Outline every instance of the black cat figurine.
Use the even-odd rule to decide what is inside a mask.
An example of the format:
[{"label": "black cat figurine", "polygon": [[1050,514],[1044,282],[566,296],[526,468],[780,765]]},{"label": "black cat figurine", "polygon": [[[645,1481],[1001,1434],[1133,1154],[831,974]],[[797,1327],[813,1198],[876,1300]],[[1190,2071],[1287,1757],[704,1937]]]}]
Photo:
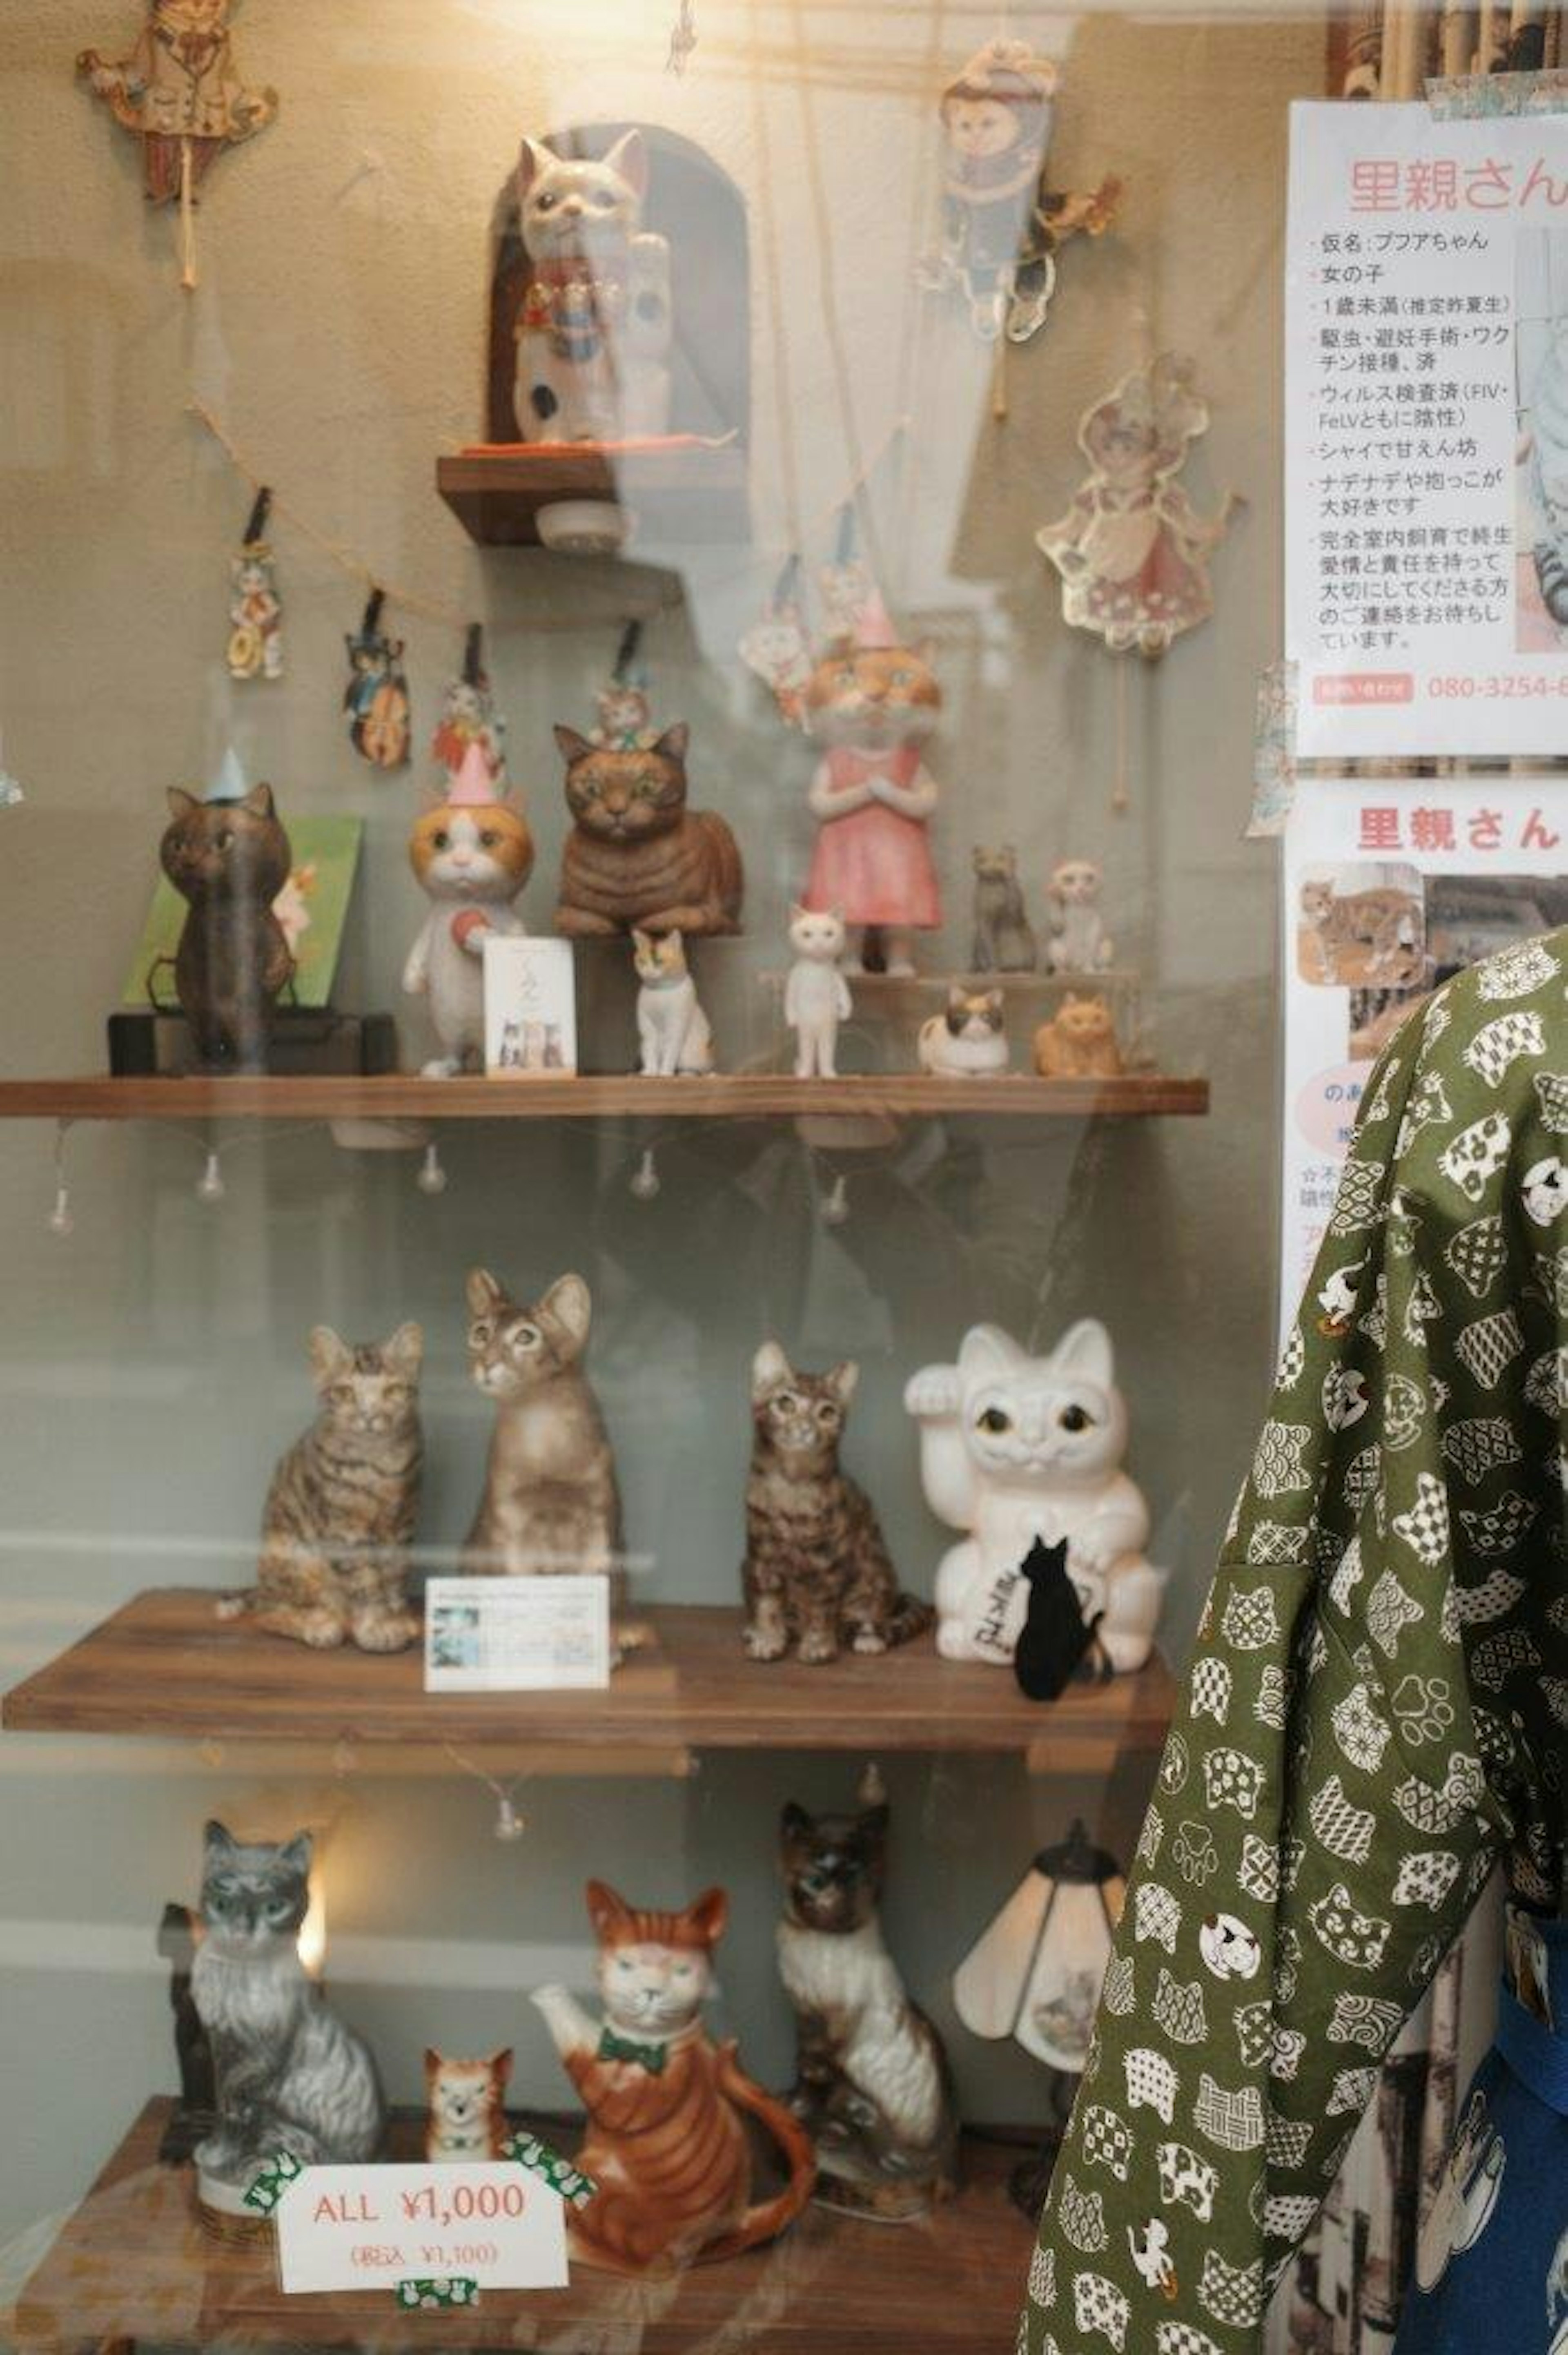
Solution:
[{"label": "black cat figurine", "polygon": [[264,1069],[273,1004],[294,973],[293,960],[273,905],[291,876],[291,854],[289,837],[275,812],[271,788],[263,783],[241,798],[204,802],[179,788],[168,789],[172,820],[163,837],[160,855],[164,872],[189,906],[174,964],[176,993],[202,1063],[218,1068]]},{"label": "black cat figurine", "polygon": [[1018,1687],[1030,1700],[1049,1700],[1057,1698],[1079,1670],[1086,1654],[1094,1654],[1091,1672],[1097,1680],[1110,1672],[1091,1625],[1085,1622],[1077,1592],[1066,1570],[1067,1546],[1065,1540],[1048,1547],[1036,1536],[1020,1570],[1029,1588],[1025,1620],[1017,1641],[1012,1664]]}]

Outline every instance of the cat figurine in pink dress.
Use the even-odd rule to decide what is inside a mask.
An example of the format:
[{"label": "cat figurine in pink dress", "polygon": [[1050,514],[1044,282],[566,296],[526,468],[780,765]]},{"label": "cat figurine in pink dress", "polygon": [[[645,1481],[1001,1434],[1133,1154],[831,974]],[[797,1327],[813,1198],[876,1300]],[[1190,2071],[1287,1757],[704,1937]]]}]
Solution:
[{"label": "cat figurine in pink dress", "polygon": [[863,608],[853,636],[838,642],[817,661],[802,698],[807,727],[823,751],[808,797],[820,829],[802,905],[814,912],[837,909],[860,933],[860,969],[904,976],[913,974],[913,935],[941,924],[941,905],[927,826],[938,802],[938,788],[924,762],[922,746],[936,726],[942,702],[928,648],[905,646],[878,597]]}]

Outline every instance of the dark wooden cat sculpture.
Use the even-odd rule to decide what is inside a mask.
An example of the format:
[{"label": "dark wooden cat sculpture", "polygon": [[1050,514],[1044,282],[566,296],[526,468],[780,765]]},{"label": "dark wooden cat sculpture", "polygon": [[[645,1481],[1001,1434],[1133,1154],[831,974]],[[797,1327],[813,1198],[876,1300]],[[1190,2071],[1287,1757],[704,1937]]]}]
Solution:
[{"label": "dark wooden cat sculpture", "polygon": [[676,722],[651,743],[598,745],[569,727],[556,726],[555,735],[567,763],[566,794],[574,824],[564,851],[556,930],[569,936],[609,935],[639,928],[657,934],[679,930],[685,937],[737,932],[745,882],[740,855],[729,826],[715,813],[688,810],[685,758],[690,731]]},{"label": "dark wooden cat sculpture", "polygon": [[289,837],[275,812],[271,787],[262,783],[239,800],[204,802],[179,788],[168,789],[172,820],[162,839],[160,857],[164,872],[189,906],[174,963],[176,993],[203,1064],[253,1070],[264,1068],[274,1003],[294,973],[293,960],[272,905],[290,878],[291,854]]}]

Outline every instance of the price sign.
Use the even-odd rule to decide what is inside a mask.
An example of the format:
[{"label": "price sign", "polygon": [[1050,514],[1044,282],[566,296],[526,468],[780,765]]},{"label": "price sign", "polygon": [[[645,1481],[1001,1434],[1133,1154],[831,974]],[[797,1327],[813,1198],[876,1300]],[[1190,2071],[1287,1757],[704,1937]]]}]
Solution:
[{"label": "price sign", "polygon": [[567,2269],[563,2200],[546,2181],[513,2161],[366,2165],[308,2168],[287,2188],[275,2211],[281,2286],[289,2294],[362,2290],[392,2291],[402,2281],[418,2278],[463,2278],[485,2287],[545,2288],[566,2286]]}]

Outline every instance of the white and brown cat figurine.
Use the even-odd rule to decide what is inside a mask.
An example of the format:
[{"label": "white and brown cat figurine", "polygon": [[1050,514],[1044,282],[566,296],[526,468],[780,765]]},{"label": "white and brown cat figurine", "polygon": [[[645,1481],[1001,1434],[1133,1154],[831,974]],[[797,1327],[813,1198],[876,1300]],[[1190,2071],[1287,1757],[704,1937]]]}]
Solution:
[{"label": "white and brown cat figurine", "polygon": [[564,158],[535,140],[524,139],[517,172],[522,232],[531,268],[518,322],[514,410],[520,436],[524,442],[609,442],[662,435],[668,431],[671,386],[668,356],[671,338],[670,255],[666,240],[641,229],[648,174],[646,144],[636,129],[625,133],[602,159]]},{"label": "white and brown cat figurine", "polygon": [[981,1077],[1007,1071],[1011,1056],[1005,1033],[1002,995],[995,988],[973,993],[954,983],[944,1013],[930,1018],[921,1026],[917,1040],[918,1063],[925,1071],[942,1076]]},{"label": "white and brown cat figurine", "polygon": [[648,1076],[701,1076],[713,1073],[715,1062],[711,1028],[698,998],[679,930],[657,935],[635,928],[632,934],[635,967],[640,984],[637,1008],[641,1074]]}]

